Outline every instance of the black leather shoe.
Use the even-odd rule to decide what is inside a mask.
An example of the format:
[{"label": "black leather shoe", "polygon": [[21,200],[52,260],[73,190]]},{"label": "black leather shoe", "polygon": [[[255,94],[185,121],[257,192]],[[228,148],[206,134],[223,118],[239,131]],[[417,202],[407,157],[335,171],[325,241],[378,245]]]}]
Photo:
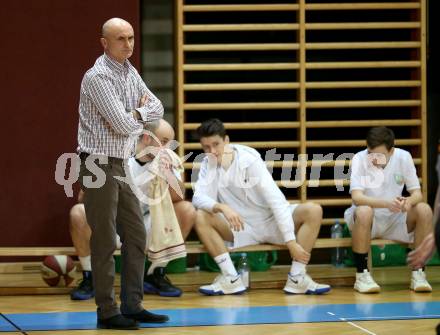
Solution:
[{"label": "black leather shoe", "polygon": [[109,329],[130,330],[135,330],[139,329],[139,324],[136,320],[132,318],[128,318],[120,314],[104,319],[99,319],[98,317],[97,327],[100,329]]},{"label": "black leather shoe", "polygon": [[165,315],[156,314],[146,311],[148,310],[143,310],[143,311],[133,314],[122,314],[127,318],[132,319],[141,323],[163,323],[168,321],[169,317]]}]

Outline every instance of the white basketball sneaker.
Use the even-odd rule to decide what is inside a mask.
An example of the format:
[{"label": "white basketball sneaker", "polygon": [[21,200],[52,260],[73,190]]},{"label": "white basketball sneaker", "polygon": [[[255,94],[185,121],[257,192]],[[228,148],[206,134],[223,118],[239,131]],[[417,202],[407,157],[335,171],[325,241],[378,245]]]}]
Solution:
[{"label": "white basketball sneaker", "polygon": [[424,271],[421,269],[419,269],[415,271],[412,271],[410,289],[416,292],[429,292],[433,291],[431,286],[426,279],[426,275]]},{"label": "white basketball sneaker", "polygon": [[293,277],[289,272],[288,277],[286,284],[284,288],[284,292],[290,294],[322,294],[330,291],[331,287],[325,284],[319,284],[313,281],[311,277],[307,274],[298,275]]},{"label": "white basketball sneaker", "polygon": [[227,276],[220,274],[215,278],[214,282],[210,285],[201,286],[199,289],[199,292],[206,295],[221,295],[236,294],[240,294],[245,293],[246,289],[243,284],[240,275],[234,276]]},{"label": "white basketball sneaker", "polygon": [[356,281],[354,285],[354,289],[361,293],[376,293],[380,292],[380,286],[375,282],[370,273],[366,268],[362,273],[356,273]]}]

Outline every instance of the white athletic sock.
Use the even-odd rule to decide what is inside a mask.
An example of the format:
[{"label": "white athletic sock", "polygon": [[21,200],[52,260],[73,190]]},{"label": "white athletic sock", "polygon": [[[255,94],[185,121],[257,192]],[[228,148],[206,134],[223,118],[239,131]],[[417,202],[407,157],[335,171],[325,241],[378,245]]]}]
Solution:
[{"label": "white athletic sock", "polygon": [[81,257],[81,256],[78,257],[83,271],[92,271],[91,264],[91,257],[90,255],[88,256]]},{"label": "white athletic sock", "polygon": [[238,274],[234,266],[229,253],[224,253],[213,258],[219,267],[223,275],[228,276],[237,276]]},{"label": "white athletic sock", "polygon": [[147,274],[148,275],[149,275],[153,274],[154,270],[159,267],[166,267],[168,263],[169,262],[155,262],[157,263],[152,263],[149,268]]},{"label": "white athletic sock", "polygon": [[290,271],[291,276],[304,275],[306,272],[306,265],[302,263],[296,261],[292,261],[292,263]]}]

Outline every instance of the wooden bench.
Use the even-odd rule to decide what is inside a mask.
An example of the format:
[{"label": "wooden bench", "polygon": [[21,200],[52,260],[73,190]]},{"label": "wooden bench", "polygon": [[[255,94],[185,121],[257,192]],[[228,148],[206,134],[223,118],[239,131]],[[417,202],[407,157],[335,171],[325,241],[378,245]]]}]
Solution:
[{"label": "wooden bench", "polygon": [[[42,257],[50,255],[64,255],[75,256],[76,254],[74,247],[0,247],[0,257],[33,257],[37,256]],[[12,286],[8,284],[0,288],[0,295],[45,294],[67,294],[71,289],[71,287],[53,287],[22,285]],[[354,271],[346,271],[350,269],[340,269],[331,267],[327,267],[324,276],[321,269],[320,279],[336,286],[353,286]],[[315,248],[351,247],[351,238],[341,238],[337,239],[325,238],[318,238],[315,244]],[[284,284],[285,280],[284,276],[278,276],[276,280],[272,277],[257,281],[253,287],[260,288],[282,288]],[[286,245],[275,245],[264,244],[260,245],[254,245],[241,248],[233,249],[234,252],[247,251],[258,251],[287,250]],[[18,263],[4,263],[5,268],[10,269],[14,268],[13,274],[35,272],[39,270],[39,264],[22,263],[23,267],[17,267]],[[206,252],[205,248],[201,243],[194,241],[186,242],[187,254],[198,254]],[[371,245],[382,245],[397,244],[395,241],[379,239],[371,241]],[[186,291],[194,291],[198,288],[196,284],[189,285],[183,278],[182,288]],[[371,257],[369,257],[369,266],[372,271],[371,261]],[[116,250],[114,255],[120,255],[120,250]],[[207,274],[200,273],[200,275],[205,276]],[[274,271],[278,273],[279,269]]]},{"label": "wooden bench", "polygon": [[[64,255],[75,256],[77,251],[72,247],[0,247],[0,257],[36,256],[59,255]],[[351,238],[347,237],[348,238],[338,238],[334,239],[330,238],[321,238],[317,239],[314,248],[351,247]],[[262,251],[283,250],[287,250],[286,245],[279,245],[262,244],[258,245],[253,245],[231,250],[235,252],[244,251]],[[206,248],[200,242],[186,242],[186,249],[188,254],[195,254],[207,252]],[[371,241],[371,245],[382,245],[397,244],[399,243],[391,240],[377,239]],[[120,250],[116,250],[114,255],[120,255]]]}]

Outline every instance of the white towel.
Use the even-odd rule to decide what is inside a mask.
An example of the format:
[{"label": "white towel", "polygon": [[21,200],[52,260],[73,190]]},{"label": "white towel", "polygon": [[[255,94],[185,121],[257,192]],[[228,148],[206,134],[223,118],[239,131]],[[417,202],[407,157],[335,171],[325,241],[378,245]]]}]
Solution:
[{"label": "white towel", "polygon": [[[168,188],[168,178],[159,170],[157,165],[155,176],[148,184],[148,195],[151,218],[151,232],[148,236],[148,249],[147,254],[149,259],[152,263],[161,262],[168,262],[174,259],[181,258],[186,256],[186,251],[184,242],[171,199]],[[165,149],[164,153],[168,155],[171,160],[174,169],[180,171],[182,165],[179,157],[172,150]]]}]

